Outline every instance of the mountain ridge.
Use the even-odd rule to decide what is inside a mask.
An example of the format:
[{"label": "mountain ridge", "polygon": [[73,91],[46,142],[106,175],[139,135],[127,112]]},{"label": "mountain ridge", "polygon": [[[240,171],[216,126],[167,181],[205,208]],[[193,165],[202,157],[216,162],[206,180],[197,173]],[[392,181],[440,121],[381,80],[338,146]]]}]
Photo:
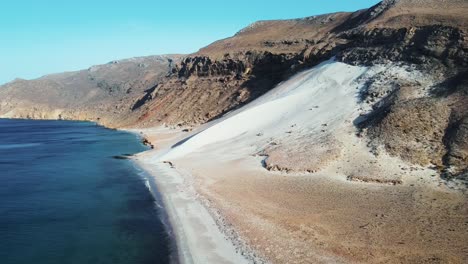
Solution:
[{"label": "mountain ridge", "polygon": [[128,116],[120,116],[107,113],[125,108],[149,86],[153,85],[168,74],[174,62],[181,55],[156,55],[158,56],[139,57],[113,61],[105,64],[92,66],[87,69],[62,73],[49,74],[33,80],[18,79],[0,86],[0,94],[2,98],[0,107],[5,117],[60,119],[82,119],[92,121],[99,121],[109,126],[115,126],[114,123],[123,123]]}]

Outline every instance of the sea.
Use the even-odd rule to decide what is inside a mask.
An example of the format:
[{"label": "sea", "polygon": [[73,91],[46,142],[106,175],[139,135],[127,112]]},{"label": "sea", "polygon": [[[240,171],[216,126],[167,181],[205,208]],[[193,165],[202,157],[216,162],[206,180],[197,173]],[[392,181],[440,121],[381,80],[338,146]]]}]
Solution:
[{"label": "sea", "polygon": [[87,263],[106,264],[170,263],[173,249],[163,217],[164,213],[147,187],[145,175],[127,157],[147,149],[136,134],[108,129],[89,122],[16,120],[0,119],[0,264],[7,264],[65,264],[70,263],[83,264]]}]

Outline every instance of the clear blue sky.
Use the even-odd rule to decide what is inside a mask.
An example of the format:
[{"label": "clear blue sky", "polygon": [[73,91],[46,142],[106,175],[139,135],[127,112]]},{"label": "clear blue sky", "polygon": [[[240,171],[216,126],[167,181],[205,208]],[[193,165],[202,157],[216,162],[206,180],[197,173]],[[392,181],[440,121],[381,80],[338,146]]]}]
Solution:
[{"label": "clear blue sky", "polygon": [[108,1],[94,0],[3,0],[0,4],[0,85],[17,77],[28,79],[36,78],[45,74],[82,69],[92,65],[106,63],[112,60],[137,56],[176,53],[191,53],[216,40],[231,36],[240,29],[257,20],[295,18],[339,11],[352,11],[368,7],[378,2],[378,0],[249,0],[223,1],[217,0],[198,1],[178,0],[153,1],[147,0]]}]

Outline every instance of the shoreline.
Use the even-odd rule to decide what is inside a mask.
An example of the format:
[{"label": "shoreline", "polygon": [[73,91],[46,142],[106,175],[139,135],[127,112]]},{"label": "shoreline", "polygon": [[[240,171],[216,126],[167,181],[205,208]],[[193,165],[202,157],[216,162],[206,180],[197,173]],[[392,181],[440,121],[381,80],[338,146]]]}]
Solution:
[{"label": "shoreline", "polygon": [[146,186],[153,197],[155,202],[155,206],[161,209],[159,216],[158,216],[163,224],[170,243],[169,247],[170,249],[170,264],[188,263],[182,260],[181,255],[179,250],[180,246],[180,239],[177,238],[177,234],[174,229],[174,223],[168,210],[168,206],[161,191],[156,182],[155,177],[152,173],[150,173],[146,167],[151,165],[149,164],[145,165],[138,160],[138,156],[143,155],[148,152],[154,151],[154,143],[150,141],[146,135],[141,131],[133,129],[117,129],[134,135],[142,145],[148,148],[147,150],[134,154],[128,158],[131,163],[138,172],[139,176],[143,179]]},{"label": "shoreline", "polygon": [[182,263],[231,263],[235,264],[250,263],[250,261],[242,254],[240,249],[235,247],[232,242],[233,238],[226,236],[217,224],[217,220],[199,199],[199,195],[195,190],[187,178],[169,164],[165,163],[157,162],[157,158],[162,152],[154,149],[136,154],[131,160],[147,174],[152,194],[160,197],[163,204],[163,208],[168,220],[170,234],[175,240],[177,255],[177,262]]},{"label": "shoreline", "polygon": [[[144,184],[141,169],[125,158],[148,149],[140,143],[138,136],[124,131],[115,131],[87,122],[20,120],[0,119],[3,137],[0,146],[7,146],[2,151],[5,183],[12,188],[4,189],[2,193],[5,203],[1,210],[15,210],[10,218],[5,218],[5,223],[13,228],[4,234],[11,239],[11,243],[4,244],[6,262],[28,262],[27,259],[48,259],[52,262],[62,262],[66,258],[86,263],[111,259],[116,263],[132,262],[137,263],[152,261],[168,263],[175,263],[166,226],[159,217],[165,212],[155,207],[153,197]],[[22,241],[37,240],[40,246],[31,248],[29,254],[21,254]],[[57,231],[51,232],[50,238],[42,236],[50,230],[50,224],[56,225]],[[25,171],[22,166],[23,162],[31,165]],[[41,186],[41,191],[37,192],[35,186]],[[70,246],[74,249],[72,253],[68,252]],[[28,226],[23,226],[30,217]],[[41,202],[31,204],[29,200]],[[59,255],[55,252],[66,252]],[[56,213],[63,211],[64,215]],[[8,190],[14,190],[14,194]]]},{"label": "shoreline", "polygon": [[177,251],[176,263],[224,263],[228,264],[259,263],[267,263],[262,258],[256,255],[252,249],[248,247],[236,231],[222,224],[225,220],[215,207],[210,206],[209,201],[197,191],[191,173],[175,166],[172,162],[162,161],[161,157],[168,153],[173,145],[189,136],[195,132],[187,133],[182,129],[176,129],[164,127],[155,127],[145,129],[125,128],[119,129],[133,134],[151,144],[149,150],[133,155],[131,160],[137,168],[142,170],[146,176],[147,183],[151,193],[155,196],[156,201],[161,202],[164,212],[165,222],[168,226],[168,232],[174,244],[173,249]]},{"label": "shoreline", "polygon": [[[145,151],[137,153],[128,158],[147,186],[156,203],[156,206],[162,207],[160,218],[169,237],[171,253],[169,257],[171,263],[180,263],[184,264],[197,263],[217,263],[236,264],[251,263],[248,259],[243,256],[240,250],[233,245],[234,238],[226,235],[217,224],[218,220],[209,211],[203,202],[199,199],[198,195],[191,185],[185,183],[186,178],[168,164],[157,161],[157,157],[163,155],[169,148],[154,148],[159,142],[155,142],[144,130],[129,128],[112,128],[95,121],[79,120],[37,119],[13,118],[0,118],[4,119],[44,121],[88,122],[110,130],[118,130],[135,135],[140,143],[149,148]],[[185,137],[186,135],[177,133],[178,136]],[[167,176],[162,179],[162,175]],[[173,139],[168,141],[172,143]]]},{"label": "shoreline", "polygon": [[[149,191],[154,199],[155,205],[158,209],[159,215],[158,216],[163,225],[167,235],[170,243],[169,247],[170,251],[169,259],[171,264],[176,264],[180,263],[178,251],[178,245],[172,223],[170,220],[170,217],[167,211],[161,194],[158,187],[153,179],[152,180],[153,176],[144,169],[137,161],[133,156],[129,160],[139,175],[145,182],[144,182]],[[134,155],[137,155],[145,152],[141,152]]]}]

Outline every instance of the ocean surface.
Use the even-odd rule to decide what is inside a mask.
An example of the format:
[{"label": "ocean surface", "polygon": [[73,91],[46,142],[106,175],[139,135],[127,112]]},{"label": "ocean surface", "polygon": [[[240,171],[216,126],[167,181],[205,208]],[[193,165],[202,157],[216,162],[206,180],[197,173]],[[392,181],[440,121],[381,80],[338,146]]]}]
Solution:
[{"label": "ocean surface", "polygon": [[140,142],[136,135],[119,131],[110,130],[88,122],[54,121],[0,120],[0,264],[42,263],[55,264],[77,263],[81,264],[90,263],[134,264],[143,263],[169,263],[170,241],[160,217],[161,211],[147,187],[142,173],[129,160],[116,158],[118,156],[137,153],[146,149]]}]

